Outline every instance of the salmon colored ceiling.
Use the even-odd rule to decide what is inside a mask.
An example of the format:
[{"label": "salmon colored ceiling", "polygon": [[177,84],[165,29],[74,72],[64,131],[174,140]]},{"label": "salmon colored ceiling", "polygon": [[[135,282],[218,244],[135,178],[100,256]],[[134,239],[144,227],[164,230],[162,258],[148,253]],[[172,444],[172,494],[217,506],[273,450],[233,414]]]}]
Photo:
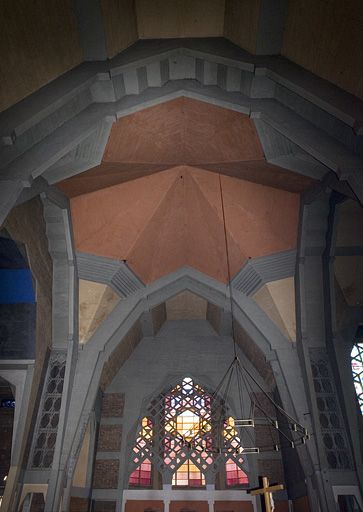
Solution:
[{"label": "salmon colored ceiling", "polygon": [[76,250],[117,259],[125,259],[130,267],[145,283],[149,283],[183,266],[190,266],[222,282],[226,282],[228,278],[220,184],[221,183],[225,213],[230,263],[232,277],[249,258],[267,255],[296,247],[299,205],[298,194],[239,179],[223,176],[198,168],[187,166],[177,166],[172,169],[75,197],[71,199],[71,206]]},{"label": "salmon colored ceiling", "polygon": [[152,107],[122,118],[113,125],[103,159],[106,162],[152,163],[177,164],[195,164],[216,162],[260,160],[265,158],[254,126],[249,117],[240,113],[200,101],[183,97]]},{"label": "salmon colored ceiling", "polygon": [[254,125],[250,118],[246,115],[200,101],[182,97],[121,118],[113,125],[101,164],[93,169],[77,175],[58,184],[59,188],[70,197],[86,193],[151,174],[179,165],[191,165],[254,182],[294,192],[301,192],[312,184],[312,180],[267,163]]}]

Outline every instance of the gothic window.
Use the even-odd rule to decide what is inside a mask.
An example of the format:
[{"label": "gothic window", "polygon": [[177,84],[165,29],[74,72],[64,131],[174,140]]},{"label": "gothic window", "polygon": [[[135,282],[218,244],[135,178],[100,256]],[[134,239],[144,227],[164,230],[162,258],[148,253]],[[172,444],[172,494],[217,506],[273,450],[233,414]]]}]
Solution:
[{"label": "gothic window", "polygon": [[235,427],[233,418],[227,414],[226,404],[206,391],[190,378],[184,378],[181,382],[152,401],[143,420],[132,452],[131,475],[129,481],[129,486],[151,486],[151,466],[154,465],[159,472],[171,474],[173,487],[205,487],[207,475],[211,479],[221,470],[227,474],[227,486],[248,485],[248,477],[244,470],[245,462],[242,456],[243,449]]},{"label": "gothic window", "polygon": [[354,384],[361,412],[363,413],[363,342],[358,341],[354,345],[351,354],[351,361]]}]

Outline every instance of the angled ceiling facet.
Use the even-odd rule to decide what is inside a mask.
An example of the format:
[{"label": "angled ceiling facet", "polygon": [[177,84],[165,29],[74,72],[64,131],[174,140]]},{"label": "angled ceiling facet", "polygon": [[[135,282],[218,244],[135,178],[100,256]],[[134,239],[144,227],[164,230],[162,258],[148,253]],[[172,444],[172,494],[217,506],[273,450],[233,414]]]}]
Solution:
[{"label": "angled ceiling facet", "polygon": [[181,97],[122,118],[113,125],[103,160],[109,162],[148,163],[189,164],[193,165],[203,163],[260,160],[265,158],[254,126],[249,117],[243,114],[189,98]]}]

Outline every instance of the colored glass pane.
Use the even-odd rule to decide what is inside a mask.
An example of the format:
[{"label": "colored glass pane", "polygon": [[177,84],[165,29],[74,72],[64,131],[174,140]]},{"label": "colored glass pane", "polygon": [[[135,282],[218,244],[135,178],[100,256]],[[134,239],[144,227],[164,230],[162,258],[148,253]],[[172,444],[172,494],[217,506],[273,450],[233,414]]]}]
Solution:
[{"label": "colored glass pane", "polygon": [[182,435],[184,439],[189,440],[193,439],[196,436],[200,429],[200,417],[190,411],[185,411],[176,417],[176,429],[178,433]]},{"label": "colored glass pane", "polygon": [[141,463],[131,474],[129,480],[129,485],[134,486],[142,487],[146,487],[151,486],[152,479],[151,472],[151,468],[152,466],[150,461],[147,459]]},{"label": "colored glass pane", "polygon": [[248,484],[248,477],[246,474],[233,460],[229,459],[226,463],[226,483],[228,487],[244,485]]},{"label": "colored glass pane", "polygon": [[240,438],[238,436],[237,429],[236,431],[234,420],[232,417],[228,417],[225,422],[224,426],[224,430],[223,434],[225,443],[232,447],[237,451],[241,452],[242,450]]},{"label": "colored glass pane", "polygon": [[201,471],[188,459],[184,464],[182,464],[178,470],[174,473],[172,483],[173,486],[182,487],[201,487],[205,486],[205,478]]}]

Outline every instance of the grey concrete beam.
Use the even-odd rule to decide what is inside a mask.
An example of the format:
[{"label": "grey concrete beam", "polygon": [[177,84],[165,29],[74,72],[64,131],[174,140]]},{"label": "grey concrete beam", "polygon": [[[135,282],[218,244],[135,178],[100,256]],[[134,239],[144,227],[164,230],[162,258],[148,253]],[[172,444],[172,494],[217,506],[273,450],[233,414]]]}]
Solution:
[{"label": "grey concrete beam", "polygon": [[79,278],[92,281],[99,282],[109,285],[116,293],[122,297],[126,297],[137,292],[138,290],[143,289],[145,285],[141,281],[128,266],[126,262],[84,253],[77,253],[77,265]]},{"label": "grey concrete beam", "polygon": [[254,118],[254,122],[263,148],[266,160],[272,164],[315,178],[322,179],[329,171],[329,169],[311,156],[300,147],[260,118]]},{"label": "grey concrete beam", "polygon": [[357,156],[351,152],[342,144],[332,140],[327,134],[312,125],[312,124],[298,116],[291,110],[271,100],[259,100],[261,104],[252,105],[252,112],[256,112],[260,118],[281,134],[312,156],[317,160],[334,171],[340,177],[344,179],[350,174],[360,170],[362,165],[362,160]]},{"label": "grey concrete beam", "polygon": [[247,295],[252,295],[267,282],[274,281],[294,276],[296,263],[296,250],[285,251],[271,255],[250,259],[235,276],[232,281],[233,288]]},{"label": "grey concrete beam", "polygon": [[119,270],[121,262],[120,261],[85,253],[78,252],[76,256],[78,276],[81,279],[98,282],[106,284],[110,284],[111,280],[115,273]]},{"label": "grey concrete beam", "polygon": [[100,121],[93,132],[79,144],[63,157],[59,159],[56,163],[51,166],[43,173],[43,177],[51,184],[76,174],[80,173],[101,163],[112,125],[115,119],[107,117]]}]

